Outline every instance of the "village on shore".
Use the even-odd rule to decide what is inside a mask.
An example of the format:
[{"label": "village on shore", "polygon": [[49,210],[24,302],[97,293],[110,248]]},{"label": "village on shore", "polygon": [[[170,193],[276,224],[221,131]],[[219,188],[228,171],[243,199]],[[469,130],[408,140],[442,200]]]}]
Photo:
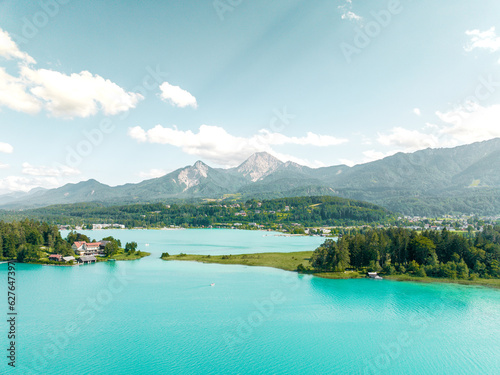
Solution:
[{"label": "village on shore", "polygon": [[[433,218],[422,216],[402,216],[397,218],[396,224],[371,224],[343,226],[335,226],[305,227],[300,223],[291,223],[289,226],[281,223],[258,223],[254,222],[246,223],[242,222],[222,223],[206,226],[202,225],[198,226],[192,226],[180,225],[182,226],[171,225],[167,227],[132,227],[128,228],[123,224],[108,224],[102,223],[71,226],[73,225],[59,225],[59,230],[93,230],[116,229],[154,229],[169,230],[198,228],[235,229],[254,230],[275,231],[290,235],[306,235],[328,237],[337,236],[361,229],[370,228],[375,228],[380,229],[394,227],[419,231],[429,230],[434,231],[441,231],[445,229],[451,232],[482,232],[484,227],[488,225],[494,225],[500,220],[500,216],[494,217],[482,217],[462,215],[460,216],[446,215],[440,218]],[[235,216],[245,217],[248,213],[245,211],[235,213]],[[287,210],[288,206],[284,208]]]}]

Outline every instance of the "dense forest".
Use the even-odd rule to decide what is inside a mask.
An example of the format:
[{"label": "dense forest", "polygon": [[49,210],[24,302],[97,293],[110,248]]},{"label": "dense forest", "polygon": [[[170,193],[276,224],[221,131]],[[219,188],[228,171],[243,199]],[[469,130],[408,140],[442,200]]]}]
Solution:
[{"label": "dense forest", "polygon": [[57,253],[64,256],[69,255],[74,255],[70,243],[64,240],[61,236],[57,226],[26,219],[21,221],[8,223],[0,221],[0,247],[2,260],[12,259],[16,259],[21,262],[39,261],[42,252],[49,253]]},{"label": "dense forest", "polygon": [[167,205],[163,203],[147,204],[138,204],[119,206],[105,206],[101,204],[87,203],[51,206],[37,209],[20,211],[0,211],[0,218],[6,220],[18,220],[28,217],[53,224],[68,225],[88,225],[94,223],[115,224],[122,224],[129,228],[134,227],[161,227],[173,225],[177,226],[196,227],[230,223],[258,223],[264,225],[277,223],[286,225],[296,223],[306,226],[354,225],[368,223],[387,223],[393,221],[393,215],[384,208],[370,203],[329,196],[318,196],[314,197],[303,197],[283,198],[258,201],[254,199],[243,201],[212,201],[200,203],[182,203]]},{"label": "dense forest", "polygon": [[361,230],[355,233],[342,236],[336,242],[330,239],[326,240],[323,245],[315,250],[311,259],[312,267],[319,272],[342,271],[349,268],[372,271],[382,272],[389,275],[394,274],[409,274],[421,277],[444,277],[454,279],[458,278],[465,279],[470,277],[489,278],[500,278],[500,226],[486,226],[482,232],[465,235],[454,233],[447,230],[418,232],[400,228]]}]

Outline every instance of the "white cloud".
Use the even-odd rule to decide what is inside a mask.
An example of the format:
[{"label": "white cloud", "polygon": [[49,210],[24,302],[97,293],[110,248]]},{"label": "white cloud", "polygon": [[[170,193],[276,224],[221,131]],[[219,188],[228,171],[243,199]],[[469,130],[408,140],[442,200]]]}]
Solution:
[{"label": "white cloud", "polygon": [[36,187],[53,188],[59,187],[61,185],[59,179],[52,177],[36,177],[14,176],[8,176],[0,180],[0,194],[12,192],[21,191],[27,192]]},{"label": "white cloud", "polygon": [[500,104],[484,107],[476,104],[467,107],[460,107],[444,113],[438,111],[436,114],[444,123],[452,125],[443,127],[438,131],[442,134],[451,138],[452,144],[466,144],[491,139],[496,137],[500,137],[500,128],[498,119],[500,118]]},{"label": "white cloud", "polygon": [[418,116],[421,116],[421,110],[418,108],[414,108],[413,111],[414,114]]},{"label": "white cloud", "polygon": [[477,29],[471,30],[466,31],[466,35],[470,36],[470,41],[464,48],[468,53],[476,48],[489,50],[490,52],[494,52],[500,50],[500,37],[496,36],[495,27],[491,27],[491,28],[485,31],[481,31]]},{"label": "white cloud", "polygon": [[[135,126],[137,127],[129,128],[128,131],[128,135],[132,138],[140,142],[144,142],[148,141],[148,135],[146,131],[139,126]],[[159,143],[157,142],[151,142],[154,143]]]},{"label": "white cloud", "polygon": [[182,89],[178,86],[174,86],[168,83],[169,82],[165,82],[160,85],[161,92],[160,97],[165,101],[169,102],[173,105],[182,108],[190,106],[197,109],[197,102],[195,97],[187,91]]},{"label": "white cloud", "polygon": [[330,136],[318,135],[310,132],[304,137],[289,137],[279,133],[272,133],[267,130],[262,130],[248,138],[231,135],[221,127],[205,125],[200,126],[199,131],[195,133],[189,130],[185,131],[179,130],[175,127],[169,128],[158,125],[147,131],[138,126],[128,130],[129,136],[140,142],[167,144],[179,147],[185,152],[191,155],[196,155],[219,164],[227,166],[237,165],[255,152],[266,151],[282,159],[303,163],[303,160],[276,153],[271,146],[290,144],[323,147],[337,145],[348,141],[344,139],[340,139]]},{"label": "white cloud", "polygon": [[362,22],[363,18],[352,11],[352,0],[346,0],[345,4],[337,7],[342,11],[341,19],[351,21],[358,22]]},{"label": "white cloud", "polygon": [[374,150],[369,150],[362,152],[363,158],[359,161],[357,162],[353,160],[349,159],[339,159],[340,162],[350,167],[355,166],[353,165],[368,163],[373,161],[382,159],[386,157],[391,156],[402,151],[398,150],[392,150],[387,152],[383,152]]},{"label": "white cloud", "polygon": [[78,117],[86,117],[96,114],[100,108],[107,115],[114,115],[135,107],[138,101],[142,99],[142,95],[126,91],[111,81],[85,71],[68,75],[55,71],[46,69],[34,70],[24,66],[20,72],[30,86],[30,90],[32,94],[43,101],[47,110],[54,116],[67,118]]},{"label": "white cloud", "polygon": [[161,177],[167,174],[167,171],[166,171],[162,169],[151,169],[148,171],[144,172],[140,172],[139,175],[141,178],[148,179],[156,178]]},{"label": "white cloud", "polygon": [[5,106],[15,111],[33,114],[39,112],[43,105],[33,96],[26,92],[27,84],[24,79],[11,76],[6,72],[4,68],[0,67],[0,106]]},{"label": "white cloud", "polygon": [[10,144],[4,142],[0,142],[0,152],[5,153],[12,153],[14,149]]},{"label": "white cloud", "polygon": [[4,169],[9,168],[9,165],[7,164],[3,164],[5,163],[0,162],[0,169]]},{"label": "white cloud", "polygon": [[422,149],[432,147],[437,147],[439,144],[438,138],[432,134],[422,133],[416,130],[410,130],[400,127],[392,128],[391,134],[379,134],[377,141],[381,144],[385,146],[397,147],[406,151],[411,152]]},{"label": "white cloud", "polygon": [[345,11],[341,16],[342,19],[346,19],[352,21],[361,21],[362,19],[362,17],[358,15],[351,11]]},{"label": "white cloud", "polygon": [[36,63],[34,59],[26,53],[19,50],[19,49],[15,42],[13,41],[8,33],[0,28],[0,56],[8,59],[12,59],[12,58],[20,60],[24,62],[34,64]]},{"label": "white cloud", "polygon": [[373,150],[368,150],[363,152],[364,160],[363,158],[363,163],[366,163],[377,160],[382,159],[386,157],[391,156],[401,151],[397,150],[394,150],[386,152],[382,152]]},{"label": "white cloud", "polygon": [[346,159],[340,158],[339,161],[341,164],[346,165],[350,167],[351,167],[357,164],[356,162],[350,159]]},{"label": "white cloud", "polygon": [[[296,163],[300,165],[305,166],[312,168],[316,168],[325,167],[326,165],[322,162],[317,160],[311,161],[308,159],[304,159],[296,157],[292,155],[280,153],[271,149],[267,151],[267,152],[272,155],[278,159],[282,161],[288,161]],[[247,157],[249,156],[251,155],[247,155]]]},{"label": "white cloud", "polygon": [[0,106],[4,106],[16,111],[32,114],[37,113],[43,108],[48,111],[50,115],[63,118],[86,117],[94,115],[100,110],[106,115],[114,115],[134,108],[143,96],[137,93],[127,92],[116,84],[98,75],[94,75],[87,71],[68,75],[52,70],[30,68],[26,63],[35,64],[35,60],[25,53],[20,51],[7,32],[0,29],[0,56],[7,58],[15,58],[19,60],[19,77],[15,77],[7,73],[4,68],[0,67]]},{"label": "white cloud", "polygon": [[0,194],[21,191],[27,192],[34,188],[42,187],[48,189],[56,188],[61,186],[65,183],[73,182],[77,182],[78,178],[72,177],[82,174],[79,170],[60,164],[56,164],[52,167],[44,166],[34,166],[27,162],[22,164],[22,170],[23,176],[19,176],[13,175],[0,179]]},{"label": "white cloud", "polygon": [[82,174],[78,169],[74,168],[64,165],[60,165],[51,167],[45,166],[40,166],[36,167],[27,162],[22,163],[23,170],[22,168],[22,173],[26,175],[36,176],[55,177],[68,176],[72,176]]},{"label": "white cloud", "polygon": [[[426,148],[453,147],[487,140],[500,137],[500,127],[498,123],[500,116],[500,104],[485,107],[471,102],[466,105],[444,112],[437,111],[436,115],[443,124],[435,124],[427,123],[423,129],[419,130],[412,130],[399,127],[393,128],[389,134],[379,134],[377,140],[381,145],[392,147],[401,152],[412,152]],[[383,154],[375,151],[368,151],[363,154],[367,157],[364,162],[371,158],[375,160],[388,155],[387,153]],[[397,151],[390,151],[393,153]]]}]

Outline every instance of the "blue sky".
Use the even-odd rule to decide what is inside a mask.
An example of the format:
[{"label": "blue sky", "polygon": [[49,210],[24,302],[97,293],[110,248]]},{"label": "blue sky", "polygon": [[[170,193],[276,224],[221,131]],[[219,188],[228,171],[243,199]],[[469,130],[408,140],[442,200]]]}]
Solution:
[{"label": "blue sky", "polygon": [[289,160],[314,167],[369,162],[400,151],[411,152],[429,147],[451,147],[500,136],[500,3],[496,1],[447,0],[439,1],[282,0],[148,1],[112,1],[92,2],[80,0],[0,0],[0,193],[29,189],[39,186],[50,188],[92,178],[113,186],[155,177],[201,160],[214,167],[236,166],[256,151],[268,151],[284,161]]}]

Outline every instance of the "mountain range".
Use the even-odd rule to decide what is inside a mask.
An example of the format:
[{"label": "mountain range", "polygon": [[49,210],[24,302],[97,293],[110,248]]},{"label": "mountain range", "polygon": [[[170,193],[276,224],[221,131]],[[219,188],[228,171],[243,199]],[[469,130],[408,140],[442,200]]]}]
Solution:
[{"label": "mountain range", "polygon": [[311,168],[291,162],[283,162],[265,152],[256,153],[237,167],[228,169],[213,168],[198,160],[194,165],[180,168],[161,177],[114,187],[103,184],[93,179],[52,189],[35,189],[27,193],[13,193],[0,196],[0,207],[6,209],[21,209],[82,202],[98,202],[108,204],[121,204],[211,198],[247,198],[256,197],[261,199],[283,197],[321,195],[333,195],[376,203],[390,210],[406,214],[433,215],[455,213],[491,215],[499,215],[500,208],[500,138],[453,148],[427,149],[411,153],[398,153],[383,159],[351,167],[344,165],[319,168]]}]

